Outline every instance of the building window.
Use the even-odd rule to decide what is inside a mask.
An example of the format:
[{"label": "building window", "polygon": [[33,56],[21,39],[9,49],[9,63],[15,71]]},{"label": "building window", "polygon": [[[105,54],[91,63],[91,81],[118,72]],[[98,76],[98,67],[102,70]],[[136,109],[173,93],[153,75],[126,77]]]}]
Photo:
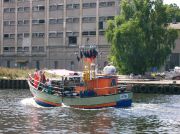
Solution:
[{"label": "building window", "polygon": [[66,21],[68,23],[73,23],[73,18],[67,18]]},{"label": "building window", "polygon": [[15,47],[10,47],[10,52],[15,52]]},{"label": "building window", "polygon": [[49,24],[56,24],[57,22],[57,20],[55,19],[49,19]]},{"label": "building window", "polygon": [[57,19],[57,24],[63,24],[63,19]]},{"label": "building window", "polygon": [[4,26],[8,26],[9,25],[9,21],[4,21]]},{"label": "building window", "polygon": [[22,33],[18,33],[17,36],[17,38],[23,38],[23,34]]},{"label": "building window", "polygon": [[82,32],[83,37],[84,36],[95,35],[96,35],[96,31],[86,31]]},{"label": "building window", "polygon": [[103,21],[100,21],[99,24],[99,29],[103,29],[104,28],[103,23],[104,25]]},{"label": "building window", "polygon": [[89,3],[83,3],[83,8],[89,8]]},{"label": "building window", "polygon": [[18,25],[23,25],[23,20],[18,20]]},{"label": "building window", "polygon": [[32,37],[35,38],[44,38],[45,34],[46,33],[32,33]]},{"label": "building window", "polygon": [[92,8],[96,8],[96,3],[90,3],[90,7]]},{"label": "building window", "polygon": [[50,5],[49,8],[50,11],[61,10],[63,10],[64,6],[61,4],[57,5],[53,4],[55,5]]},{"label": "building window", "polygon": [[44,52],[44,47],[43,46],[39,46],[39,52]]},{"label": "building window", "polygon": [[92,23],[96,22],[96,17],[89,17],[89,22]]},{"label": "building window", "polygon": [[57,69],[58,69],[58,61],[54,61],[54,68]]},{"label": "building window", "polygon": [[4,47],[3,50],[3,52],[15,52],[15,47]]},{"label": "building window", "polygon": [[79,9],[80,8],[80,4],[73,4],[73,8],[75,9]]},{"label": "building window", "polygon": [[107,5],[107,3],[105,2],[100,2],[99,5],[100,9],[102,7],[106,7]]},{"label": "building window", "polygon": [[45,6],[39,6],[39,11],[44,11],[45,10]]},{"label": "building window", "polygon": [[5,52],[9,52],[9,47],[4,47],[3,50]]},{"label": "building window", "polygon": [[10,8],[10,13],[15,13],[15,8]]},{"label": "building window", "polygon": [[24,20],[24,25],[28,25],[29,24],[29,20]]},{"label": "building window", "polygon": [[96,21],[96,17],[83,17],[82,20],[83,23],[95,23]]},{"label": "building window", "polygon": [[32,20],[32,24],[44,24],[45,22],[45,20],[43,19],[39,19],[41,20]]},{"label": "building window", "polygon": [[75,36],[70,36],[69,39],[69,45],[76,45],[77,43],[77,37]]},{"label": "building window", "polygon": [[35,6],[31,9],[34,11],[44,11],[45,10],[45,6],[39,5],[37,6]]},{"label": "building window", "polygon": [[24,33],[24,37],[29,37],[31,35],[28,33]]},{"label": "building window", "polygon": [[8,34],[4,34],[4,38],[9,38],[10,35]]},{"label": "building window", "polygon": [[22,52],[23,50],[23,48],[21,47],[17,47],[17,52]]},{"label": "building window", "polygon": [[102,35],[102,37],[105,33],[105,31],[99,31],[99,35]]},{"label": "building window", "polygon": [[8,59],[7,64],[7,68],[10,68],[10,61]]},{"label": "building window", "polygon": [[32,20],[32,24],[38,24],[38,20]]},{"label": "building window", "polygon": [[38,61],[36,61],[36,69],[38,69],[39,71],[40,67],[40,62]]},{"label": "building window", "polygon": [[56,32],[50,32],[49,34],[49,38],[56,38]]},{"label": "building window", "polygon": [[44,38],[45,34],[46,33],[39,33],[38,37],[39,35],[39,38]]},{"label": "building window", "polygon": [[9,38],[10,37],[12,39],[16,38],[15,37],[15,34],[10,34]]},{"label": "building window", "polygon": [[96,8],[96,3],[83,3],[83,8]]},{"label": "building window", "polygon": [[114,16],[109,16],[108,15],[107,20],[113,20],[114,18]]},{"label": "building window", "polygon": [[83,33],[82,31],[82,35],[88,35],[88,31],[84,31]]},{"label": "building window", "polygon": [[9,13],[9,8],[4,8],[4,13]]},{"label": "building window", "polygon": [[38,47],[37,46],[33,46],[32,49],[33,52],[38,52]]},{"label": "building window", "polygon": [[4,0],[4,2],[15,2],[15,0]]},{"label": "building window", "polygon": [[74,61],[71,61],[70,64],[70,70],[74,70]]},{"label": "building window", "polygon": [[113,1],[111,2],[107,2],[107,6],[110,7],[115,6],[115,2]]},{"label": "building window", "polygon": [[35,38],[39,37],[38,36],[38,33],[32,33],[32,37]]},{"label": "building window", "polygon": [[18,10],[18,12],[23,12],[23,10],[24,12],[23,7],[19,7]]},{"label": "building window", "polygon": [[10,25],[13,26],[11,25],[15,25],[15,21],[10,21]]},{"label": "building window", "polygon": [[63,10],[64,6],[62,5],[57,5],[57,10]]},{"label": "building window", "polygon": [[88,23],[89,21],[89,17],[83,17],[82,20],[83,23]]},{"label": "building window", "polygon": [[55,5],[50,5],[49,8],[50,11],[54,11],[57,10],[57,6]]},{"label": "building window", "polygon": [[39,24],[44,24],[45,22],[45,20],[41,19],[40,21],[39,19]]},{"label": "building window", "polygon": [[67,4],[66,8],[69,9],[73,9],[73,5],[71,4]]},{"label": "building window", "polygon": [[27,52],[29,51],[29,47],[24,47],[24,51]]},{"label": "building window", "polygon": [[30,7],[24,7],[24,11],[27,12],[31,11],[30,10]]},{"label": "building window", "polygon": [[79,18],[73,18],[73,23],[79,23]]},{"label": "building window", "polygon": [[57,37],[63,37],[63,32],[57,32]]},{"label": "building window", "polygon": [[89,35],[96,35],[96,31],[91,31],[90,30]]}]

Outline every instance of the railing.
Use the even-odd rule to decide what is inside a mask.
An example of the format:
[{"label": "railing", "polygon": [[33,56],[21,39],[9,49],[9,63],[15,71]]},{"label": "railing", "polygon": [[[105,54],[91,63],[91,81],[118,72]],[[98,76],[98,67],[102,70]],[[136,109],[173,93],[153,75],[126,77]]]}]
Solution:
[{"label": "railing", "polygon": [[[63,90],[63,89],[64,88],[60,87],[61,86],[63,85],[58,85],[60,86],[59,87],[56,85],[50,84],[52,85],[47,85],[47,84],[37,80],[35,80],[30,74],[28,79],[33,87],[35,88],[33,89],[39,90],[44,92],[48,92],[49,90],[49,93],[51,89],[51,93],[56,94],[54,93],[61,94],[62,94]],[[39,83],[36,85],[38,85],[37,88],[34,86],[35,82]]]}]

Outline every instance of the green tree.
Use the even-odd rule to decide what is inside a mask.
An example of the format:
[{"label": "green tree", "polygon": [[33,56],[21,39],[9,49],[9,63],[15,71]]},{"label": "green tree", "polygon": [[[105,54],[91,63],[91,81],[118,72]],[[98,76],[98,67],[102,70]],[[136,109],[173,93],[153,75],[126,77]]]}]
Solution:
[{"label": "green tree", "polygon": [[167,20],[169,23],[174,22],[172,23],[180,22],[180,8],[176,5],[178,4],[172,4],[168,5],[164,5],[166,6],[167,17]]},{"label": "green tree", "polygon": [[108,25],[106,31],[106,36],[107,40],[111,43],[111,51],[110,60],[117,66],[119,71],[124,74],[133,73],[138,73],[142,74],[147,71],[152,67],[156,67],[160,68],[164,63],[167,58],[171,53],[171,49],[174,47],[176,38],[178,37],[177,31],[168,27],[168,24],[166,8],[163,4],[163,0],[130,0],[132,1],[123,0],[121,6],[121,14],[113,19],[115,20],[109,20]]}]

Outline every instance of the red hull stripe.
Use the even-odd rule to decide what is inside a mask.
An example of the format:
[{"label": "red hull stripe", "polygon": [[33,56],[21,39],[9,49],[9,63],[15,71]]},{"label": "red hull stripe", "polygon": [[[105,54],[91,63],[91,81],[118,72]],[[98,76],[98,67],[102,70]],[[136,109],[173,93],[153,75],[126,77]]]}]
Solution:
[{"label": "red hull stripe", "polygon": [[107,107],[112,107],[116,106],[116,102],[110,102],[112,103],[108,103],[95,105],[85,106],[87,105],[71,105],[71,107],[78,108],[89,109],[93,109]]},{"label": "red hull stripe", "polygon": [[55,106],[62,106],[62,104],[60,103],[54,103],[43,100],[39,98],[36,98],[34,97],[35,100],[48,104]]}]

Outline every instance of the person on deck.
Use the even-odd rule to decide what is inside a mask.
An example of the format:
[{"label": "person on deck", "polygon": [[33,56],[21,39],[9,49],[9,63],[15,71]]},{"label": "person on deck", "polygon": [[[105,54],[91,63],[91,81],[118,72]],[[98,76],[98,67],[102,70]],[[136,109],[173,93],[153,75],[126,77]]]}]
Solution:
[{"label": "person on deck", "polygon": [[52,88],[51,81],[48,79],[47,78],[45,85],[45,87],[43,91],[48,92],[46,93],[52,94]]},{"label": "person on deck", "polygon": [[41,71],[40,76],[41,74],[41,78],[40,82],[44,84],[46,83],[46,80],[45,71]]},{"label": "person on deck", "polygon": [[34,87],[37,88],[39,84],[40,78],[40,76],[38,70],[36,70],[36,72],[34,74]]}]

